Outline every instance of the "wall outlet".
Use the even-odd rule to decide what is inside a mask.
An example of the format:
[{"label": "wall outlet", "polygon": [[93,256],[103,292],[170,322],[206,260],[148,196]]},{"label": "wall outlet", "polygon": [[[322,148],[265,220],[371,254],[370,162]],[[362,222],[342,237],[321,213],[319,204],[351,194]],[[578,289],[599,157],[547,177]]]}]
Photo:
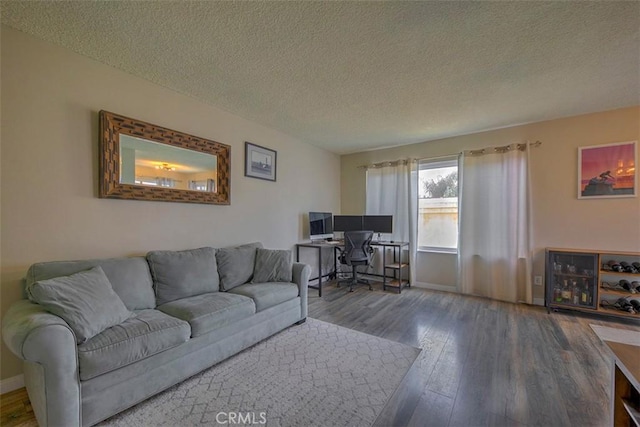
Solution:
[{"label": "wall outlet", "polygon": [[543,282],[542,280],[542,276],[536,275],[538,276],[534,276],[534,285],[541,286],[542,286]]}]

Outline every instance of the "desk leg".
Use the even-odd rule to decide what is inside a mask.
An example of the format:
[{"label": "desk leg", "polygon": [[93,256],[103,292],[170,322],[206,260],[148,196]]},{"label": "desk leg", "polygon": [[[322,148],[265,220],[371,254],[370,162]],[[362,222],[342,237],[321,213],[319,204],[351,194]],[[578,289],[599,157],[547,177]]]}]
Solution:
[{"label": "desk leg", "polygon": [[[318,283],[317,288],[319,293],[319,297],[323,296],[322,295],[322,248],[318,246],[308,245],[302,246],[305,247],[318,250],[318,273],[319,275],[317,279]],[[296,262],[300,262],[300,246],[296,245]],[[315,289],[315,287],[311,287],[314,285],[309,285],[311,289]],[[314,278],[309,280],[315,280]]]},{"label": "desk leg", "polygon": [[394,270],[394,279],[397,280],[398,284],[398,294],[400,294],[402,289],[402,269],[401,265],[402,261],[402,251],[401,247],[398,247],[398,252],[396,252],[396,248],[394,246],[393,250],[394,264],[396,263],[401,267],[397,269],[399,270]]},{"label": "desk leg", "polygon": [[382,275],[383,277],[383,291],[387,290],[386,289],[386,247],[384,246],[382,246],[383,256],[383,271]]},{"label": "desk leg", "polygon": [[322,250],[321,246],[318,250],[318,287],[319,297],[322,297]]}]

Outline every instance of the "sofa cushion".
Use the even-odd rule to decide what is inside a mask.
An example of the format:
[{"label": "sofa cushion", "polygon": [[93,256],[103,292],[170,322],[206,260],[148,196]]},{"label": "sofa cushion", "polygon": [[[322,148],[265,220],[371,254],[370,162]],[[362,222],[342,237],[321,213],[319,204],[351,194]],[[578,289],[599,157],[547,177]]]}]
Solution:
[{"label": "sofa cushion", "polygon": [[120,324],[106,330],[78,346],[78,356],[81,380],[86,380],[130,364],[186,342],[190,336],[190,328],[188,323],[179,319],[167,315],[157,310],[149,309],[139,311],[136,317],[131,318]]},{"label": "sofa cushion", "polygon": [[249,297],[253,300],[256,306],[256,313],[266,309],[286,301],[296,298],[299,294],[299,290],[297,284],[287,283],[262,283],[258,284],[246,284],[235,288],[228,292]]},{"label": "sofa cushion", "polygon": [[252,299],[244,296],[227,293],[216,292],[182,299],[170,302],[159,306],[158,309],[172,316],[189,322],[191,329],[191,336],[195,337],[236,322],[240,320],[252,316],[256,311],[256,307]]},{"label": "sofa cushion", "polygon": [[261,243],[257,242],[238,246],[219,249],[216,252],[216,256],[220,278],[220,286],[221,290],[226,291],[250,281],[253,275],[256,256],[256,250],[263,247]]},{"label": "sofa cushion", "polygon": [[196,249],[180,251],[152,251],[147,254],[147,258],[153,278],[157,305],[161,305],[174,300],[211,292],[219,291],[219,279],[216,264],[215,249],[208,247]]},{"label": "sofa cushion", "polygon": [[110,327],[118,324],[135,315],[127,309],[123,302],[115,292],[101,267],[97,266],[89,270],[69,275],[35,282],[27,289],[31,300],[41,305],[48,311],[64,319],[74,332],[78,343],[82,343]]},{"label": "sofa cushion", "polygon": [[290,250],[278,250],[262,249],[258,248],[256,252],[256,258],[252,283],[277,282],[291,282],[292,278],[292,254]]},{"label": "sofa cushion", "polygon": [[103,270],[113,288],[129,310],[137,310],[149,308],[154,308],[156,304],[152,280],[147,261],[144,257],[124,257],[115,258],[69,261],[42,262],[33,264],[26,273],[26,285],[27,291],[36,281],[49,279],[62,276],[66,276],[100,266]]}]

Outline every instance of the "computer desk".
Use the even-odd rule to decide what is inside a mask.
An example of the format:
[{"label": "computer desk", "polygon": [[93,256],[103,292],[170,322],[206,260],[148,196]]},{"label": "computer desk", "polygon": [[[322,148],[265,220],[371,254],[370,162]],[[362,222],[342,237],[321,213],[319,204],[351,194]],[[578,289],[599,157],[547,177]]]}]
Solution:
[{"label": "computer desk", "polygon": [[[318,277],[310,278],[309,281],[318,280],[317,286],[310,285],[307,287],[314,289],[318,289],[318,296],[322,298],[322,282],[325,277],[330,279],[336,275],[336,249],[341,248],[341,243],[337,241],[333,241],[337,243],[319,242],[305,242],[296,244],[296,261],[299,262],[300,258],[300,248],[311,248],[317,250],[318,272]],[[333,248],[334,264],[334,270],[326,274],[322,275],[322,253],[323,248]]]},{"label": "computer desk", "polygon": [[[388,287],[398,289],[399,294],[404,287],[410,286],[410,281],[402,279],[402,270],[408,267],[408,263],[401,262],[401,258],[402,249],[409,246],[409,242],[385,241],[372,241],[370,246],[375,246],[382,247],[383,267],[382,282],[383,280],[383,291]],[[314,289],[318,289],[318,296],[322,298],[322,288],[323,278],[331,279],[336,277],[337,271],[337,256],[336,251],[344,249],[344,242],[340,240],[334,240],[329,242],[325,241],[319,242],[304,242],[296,244],[296,261],[299,262],[300,258],[300,248],[311,248],[317,250],[318,270],[318,277],[310,278],[309,281],[318,280],[317,286],[309,285],[308,287]],[[322,248],[333,248],[334,266],[334,270],[322,275]],[[387,264],[386,259],[386,248],[393,247],[393,263]],[[394,270],[393,277],[387,276],[386,270]],[[389,283],[386,282],[389,278]]]}]

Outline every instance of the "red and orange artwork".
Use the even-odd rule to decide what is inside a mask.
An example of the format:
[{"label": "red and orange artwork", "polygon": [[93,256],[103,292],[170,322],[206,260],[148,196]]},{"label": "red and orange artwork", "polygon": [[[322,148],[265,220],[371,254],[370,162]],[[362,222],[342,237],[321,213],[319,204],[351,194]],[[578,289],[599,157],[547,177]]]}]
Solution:
[{"label": "red and orange artwork", "polygon": [[624,197],[635,196],[636,180],[636,142],[621,143],[579,148],[579,198],[592,197]]}]

